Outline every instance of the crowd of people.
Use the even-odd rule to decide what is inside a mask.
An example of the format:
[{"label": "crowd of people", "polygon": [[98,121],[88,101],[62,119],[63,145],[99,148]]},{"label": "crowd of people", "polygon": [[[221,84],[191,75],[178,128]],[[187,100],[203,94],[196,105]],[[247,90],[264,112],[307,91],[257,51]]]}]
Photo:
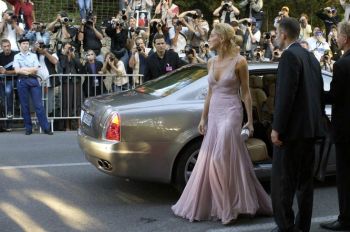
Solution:
[{"label": "crowd of people", "polygon": [[[209,87],[198,131],[205,136],[196,165],[186,187],[179,200],[172,208],[174,214],[193,221],[198,220],[220,219],[224,225],[233,223],[239,215],[250,215],[261,214],[274,216],[277,226],[273,231],[309,231],[311,226],[313,191],[313,175],[315,142],[326,135],[324,124],[324,103],[332,104],[332,120],[336,150],[339,202],[340,215],[336,221],[320,224],[323,228],[336,231],[350,230],[349,147],[349,93],[347,89],[349,82],[350,26],[349,21],[350,1],[339,0],[345,11],[345,20],[338,25],[340,21],[335,7],[322,8],[315,14],[324,22],[324,29],[310,25],[308,15],[303,13],[298,20],[289,16],[291,12],[288,6],[283,6],[274,19],[274,29],[267,32],[262,32],[262,25],[264,21],[263,0],[244,0],[237,4],[230,0],[224,0],[213,13],[214,19],[210,26],[200,9],[183,11],[171,0],[162,0],[157,4],[153,1],[120,1],[120,11],[116,16],[104,21],[100,28],[97,24],[97,17],[91,11],[91,1],[79,1],[80,23],[77,27],[63,10],[50,23],[35,21],[33,1],[9,0],[13,7],[4,11],[0,25],[1,44],[0,65],[1,80],[0,85],[0,98],[7,118],[13,117],[13,88],[16,84],[27,136],[33,133],[29,103],[31,99],[41,127],[46,134],[52,135],[42,102],[42,84],[48,88],[48,96],[52,98],[54,86],[63,85],[62,97],[71,96],[63,100],[63,116],[78,115],[80,110],[81,99],[109,92],[120,92],[129,88],[130,82],[141,85],[142,79],[129,78],[126,74],[142,75],[144,81],[152,80],[185,64],[207,63]],[[276,85],[275,106],[271,136],[274,147],[273,155],[271,200],[255,176],[252,164],[245,146],[239,135],[242,128],[243,110],[241,101],[243,101],[248,121],[245,125],[252,135],[254,129],[247,60],[254,62],[279,62]],[[333,72],[333,79],[328,93],[324,96],[321,69]],[[295,194],[298,202],[299,212],[295,217],[292,207]],[[55,73],[68,75],[58,80],[50,77]],[[93,78],[83,78],[81,74],[89,74]],[[5,78],[11,75],[17,75],[9,79]],[[96,74],[109,74],[104,77]]]},{"label": "crowd of people", "polygon": [[[119,0],[119,12],[100,23],[97,23],[97,15],[92,12],[92,0],[78,0],[80,20],[73,21],[65,11],[58,12],[51,22],[36,22],[35,11],[35,1],[23,0],[7,0],[12,7],[3,10],[0,26],[1,49],[0,58],[0,72],[5,77],[15,74],[12,60],[17,53],[21,52],[19,40],[25,38],[29,40],[30,46],[29,50],[37,55],[40,65],[36,74],[40,77],[42,84],[48,88],[49,100],[54,97],[54,87],[62,85],[64,91],[63,96],[70,96],[69,102],[63,98],[62,116],[78,115],[83,98],[110,92],[122,91],[145,81],[151,80],[186,64],[205,63],[217,54],[209,48],[208,37],[213,27],[219,22],[229,24],[235,31],[235,42],[241,53],[249,62],[278,62],[283,51],[275,43],[277,28],[281,19],[289,16],[291,12],[288,6],[283,6],[276,16],[273,30],[262,32],[262,26],[264,21],[263,0],[244,0],[238,3],[230,0],[224,0],[213,12],[213,21],[209,24],[200,9],[182,11],[173,0],[163,0],[157,3],[153,0],[139,1]],[[340,20],[334,7],[327,7],[317,12],[317,16],[324,22],[324,30],[319,27],[311,27],[307,14],[302,14],[299,19],[300,29],[299,39],[301,44],[315,55],[323,69],[332,71],[334,62],[342,55],[336,43],[337,35],[336,25]],[[17,83],[17,78],[1,78],[0,87],[0,97],[3,109],[0,117],[13,118],[13,88]],[[96,76],[87,79],[76,74],[106,74],[106,77]],[[55,74],[71,75],[60,79],[51,77]],[[348,13],[348,2],[340,0],[341,4]],[[127,77],[127,73],[134,76],[143,75],[143,79]],[[49,114],[53,109],[49,105]]]}]

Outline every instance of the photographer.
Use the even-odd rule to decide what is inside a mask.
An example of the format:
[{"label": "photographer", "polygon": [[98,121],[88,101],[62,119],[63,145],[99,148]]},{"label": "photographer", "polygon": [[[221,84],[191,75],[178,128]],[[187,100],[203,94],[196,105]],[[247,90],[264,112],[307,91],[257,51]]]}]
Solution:
[{"label": "photographer", "polygon": [[190,26],[185,19],[186,18],[182,18],[174,17],[172,20],[172,25],[173,25],[169,30],[169,38],[171,41],[171,49],[178,53],[180,57],[184,56],[183,50],[187,43],[188,27]]},{"label": "photographer", "polygon": [[332,52],[330,50],[326,50],[328,51],[325,51],[323,56],[321,57],[320,61],[321,69],[329,72],[333,72],[333,64],[336,62],[332,60]]},{"label": "photographer", "polygon": [[61,50],[62,48],[62,44],[65,43],[69,43],[77,48],[78,46],[76,45],[74,40],[78,32],[76,28],[68,24],[72,21],[72,20],[68,18],[68,14],[64,11],[60,11],[57,15],[56,19],[52,22],[47,25],[47,29],[53,33],[52,38],[51,36],[52,41],[50,43],[52,52],[57,52]]},{"label": "photographer", "polygon": [[206,62],[198,56],[196,51],[191,45],[187,45],[185,48],[185,52],[186,56],[181,59],[181,60],[187,64],[195,64],[200,63],[205,64]]},{"label": "photographer", "polygon": [[123,62],[125,67],[127,67],[129,58],[129,56],[128,52],[126,48],[128,36],[128,31],[125,24],[123,19],[116,17],[118,18],[111,18],[113,19],[109,22],[105,31],[107,35],[111,38],[111,52],[113,52],[116,57]]},{"label": "photographer", "polygon": [[252,59],[254,54],[253,53],[254,51],[257,47],[260,41],[261,35],[261,34],[260,30],[256,27],[256,20],[253,18],[247,20],[247,26],[245,26],[245,33],[243,37],[243,50],[245,54],[246,54],[248,59]]},{"label": "photographer", "polygon": [[[337,11],[335,7],[326,7],[326,8],[319,10],[321,11],[316,12],[316,16],[322,20],[325,25],[326,30],[326,34],[327,36],[330,32],[333,25],[337,26],[338,22],[339,22],[339,18],[337,14]],[[328,43],[328,38],[326,38],[327,40]]]},{"label": "photographer", "polygon": [[200,47],[199,55],[198,57],[204,61],[206,63],[207,63],[209,59],[215,56],[214,52],[213,52],[210,50],[208,42],[201,42]]},{"label": "photographer", "polygon": [[[136,75],[140,74],[145,75],[146,64],[146,60],[151,49],[150,48],[146,48],[145,43],[142,37],[137,37],[135,41],[135,46],[132,50],[132,54],[131,57],[129,61],[129,67],[133,70],[133,74]],[[135,84],[142,84],[138,81],[140,79],[135,77],[133,80],[134,85]]]},{"label": "photographer", "polygon": [[265,60],[272,60],[273,54],[274,48],[275,50],[274,46],[276,35],[276,33],[273,29],[272,31],[264,33],[263,34],[263,48],[265,52],[264,51],[264,56]]},{"label": "photographer", "polygon": [[14,14],[12,10],[6,10],[3,14],[2,20],[0,23],[0,36],[4,39],[8,39],[12,45],[12,50],[15,51],[19,51],[19,48],[17,44],[17,38],[22,36],[24,33],[24,25],[19,23],[18,24],[17,18]]},{"label": "photographer", "polygon": [[43,41],[45,45],[49,45],[50,43],[50,33],[46,31],[46,27],[44,23],[36,22],[34,22],[33,25],[32,30],[27,33],[26,36],[26,37],[30,39],[31,42],[42,41]]},{"label": "photographer", "polygon": [[345,11],[344,16],[344,20],[347,21],[350,19],[349,17],[350,15],[350,1],[348,0],[340,0],[340,3],[343,8]]},{"label": "photographer", "polygon": [[261,28],[264,16],[264,12],[262,10],[263,4],[263,0],[244,0],[239,4],[240,8],[245,8],[245,16],[246,18],[250,18],[254,17],[256,20],[257,24],[257,28],[260,30]]},{"label": "photographer", "polygon": [[96,28],[96,22],[97,18],[94,14],[89,14],[86,19],[82,21],[79,31],[78,36],[78,41],[82,42],[84,52],[87,53],[88,50],[93,50],[96,55],[96,59],[101,62],[103,62],[103,58],[102,54],[100,54],[102,46],[101,40],[103,39],[103,36],[101,32],[97,29]]},{"label": "photographer", "polygon": [[171,27],[171,21],[173,17],[178,16],[180,11],[178,6],[172,2],[174,1],[172,0],[160,0],[158,5],[157,5],[155,10],[155,14],[160,14],[161,16],[161,20],[165,23],[167,28]]},{"label": "photographer", "polygon": [[53,54],[48,51],[48,47],[42,40],[38,40],[34,45],[34,50],[33,52],[37,55],[40,65],[37,75],[41,76],[42,84],[47,88],[48,106],[48,113],[52,113],[53,112],[54,102],[54,87],[60,84],[58,79],[54,77],[49,78],[50,75],[55,74],[56,74],[56,66],[58,63],[58,58],[57,54]]},{"label": "photographer", "polygon": [[264,50],[258,46],[253,52],[253,56],[252,61],[255,62],[263,62],[265,61],[264,54]]},{"label": "photographer", "polygon": [[328,35],[328,39],[330,47],[331,50],[333,55],[332,54],[332,58],[335,62],[336,61],[340,58],[342,54],[340,49],[339,49],[337,41],[338,37],[338,33],[337,28],[334,24],[331,29],[331,31]]},{"label": "photographer", "polygon": [[281,9],[281,10],[278,14],[278,15],[274,20],[274,27],[277,29],[279,25],[279,22],[285,17],[289,17],[289,7],[285,6],[284,5]]},{"label": "photographer", "polygon": [[220,6],[215,10],[214,9],[213,16],[221,17],[220,18],[220,22],[229,24],[232,20],[236,19],[236,15],[237,17],[240,13],[239,9],[234,6],[232,0],[226,0],[222,1]]},{"label": "photographer", "polygon": [[307,41],[309,45],[309,51],[313,52],[313,53],[319,62],[321,58],[326,50],[330,50],[329,44],[327,43],[325,38],[323,36],[323,32],[317,27],[315,27],[314,30],[314,36],[308,39]]},{"label": "photographer", "polygon": [[136,23],[136,19],[134,17],[130,17],[129,22],[128,34],[127,47],[128,51],[131,51],[132,49],[135,45],[135,41],[137,37],[142,36],[144,35],[145,31],[140,29],[140,27],[137,27]]},{"label": "photographer", "polygon": [[299,20],[300,28],[300,32],[299,39],[304,40],[305,40],[311,37],[312,33],[312,30],[311,25],[308,24],[308,16],[306,14],[302,14]]},{"label": "photographer", "polygon": [[281,51],[279,47],[275,47],[273,51],[273,53],[272,57],[271,62],[279,62],[283,51]]},{"label": "photographer", "polygon": [[[82,71],[82,67],[80,61],[75,54],[75,48],[69,43],[64,43],[61,50],[58,54],[59,60],[59,68],[58,66],[59,73],[66,74],[74,74],[72,75],[62,77],[62,107],[61,112],[63,117],[76,116],[80,114],[81,106],[81,78],[79,75]],[[67,130],[71,130],[71,121],[65,119],[63,127]]]},{"label": "photographer", "polygon": [[160,19],[152,19],[150,22],[149,33],[148,46],[149,48],[153,48],[154,37],[158,34],[160,34],[164,36],[167,47],[167,48],[171,46],[171,41],[169,37],[169,32],[166,26],[162,20]]},{"label": "photographer", "polygon": [[209,29],[209,25],[206,21],[202,19],[202,12],[198,9],[190,11],[186,11],[180,14],[179,17],[180,19],[189,15],[192,17],[188,17],[188,24],[186,24],[183,20],[182,22],[187,26],[189,30],[187,34],[187,43],[191,45],[193,49],[195,49],[197,53],[199,52],[199,48],[200,42],[205,41],[207,40]]},{"label": "photographer", "polygon": [[34,6],[33,2],[32,2],[28,0],[7,0],[7,2],[11,4],[14,8],[14,14],[18,17],[18,21],[25,24],[25,28],[24,26],[25,31],[28,31],[32,29],[33,22],[35,22],[36,21],[35,16]]},{"label": "photographer", "polygon": [[106,90],[103,85],[101,76],[93,76],[93,74],[99,74],[102,68],[103,64],[102,62],[96,60],[96,55],[93,50],[89,49],[86,54],[86,62],[82,68],[82,74],[90,74],[87,78],[86,76],[83,84],[84,94],[85,97],[97,96],[102,94],[107,91]]}]

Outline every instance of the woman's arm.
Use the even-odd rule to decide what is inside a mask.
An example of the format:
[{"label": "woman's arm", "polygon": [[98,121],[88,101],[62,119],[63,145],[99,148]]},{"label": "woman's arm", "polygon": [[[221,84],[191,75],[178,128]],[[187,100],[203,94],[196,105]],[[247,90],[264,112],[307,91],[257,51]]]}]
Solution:
[{"label": "woman's arm", "polygon": [[247,61],[243,58],[236,66],[238,77],[240,79],[241,87],[240,89],[241,93],[241,97],[244,103],[246,111],[248,117],[248,121],[245,125],[244,127],[247,127],[250,131],[251,135],[252,134],[254,130],[253,126],[252,107],[252,101],[249,86],[249,74]]}]

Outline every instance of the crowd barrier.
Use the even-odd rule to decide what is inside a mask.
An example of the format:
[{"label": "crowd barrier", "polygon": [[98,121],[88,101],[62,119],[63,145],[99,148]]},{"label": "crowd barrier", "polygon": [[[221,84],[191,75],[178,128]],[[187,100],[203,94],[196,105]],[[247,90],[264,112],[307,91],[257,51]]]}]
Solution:
[{"label": "crowd barrier", "polygon": [[[143,75],[128,75],[115,77],[117,76],[114,74],[55,74],[48,77],[44,80],[40,80],[42,88],[42,99],[47,118],[51,124],[52,131],[54,128],[54,120],[59,120],[80,119],[81,106],[86,98],[114,92],[130,90],[143,83]],[[10,121],[23,120],[17,90],[17,75],[0,75],[0,121]],[[35,124],[37,120],[34,109],[31,106],[32,120]],[[117,82],[117,86],[113,84]]]}]

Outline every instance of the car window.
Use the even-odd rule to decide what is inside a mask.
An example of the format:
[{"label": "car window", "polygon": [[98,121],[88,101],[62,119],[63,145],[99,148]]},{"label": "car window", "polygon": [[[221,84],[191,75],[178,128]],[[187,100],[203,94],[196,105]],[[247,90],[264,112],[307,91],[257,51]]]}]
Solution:
[{"label": "car window", "polygon": [[189,67],[186,67],[178,71],[151,81],[149,81],[139,87],[136,88],[135,91],[151,95],[158,97],[165,97],[172,94],[188,85],[197,80],[207,75],[207,69],[203,67],[197,66],[193,66]]}]

